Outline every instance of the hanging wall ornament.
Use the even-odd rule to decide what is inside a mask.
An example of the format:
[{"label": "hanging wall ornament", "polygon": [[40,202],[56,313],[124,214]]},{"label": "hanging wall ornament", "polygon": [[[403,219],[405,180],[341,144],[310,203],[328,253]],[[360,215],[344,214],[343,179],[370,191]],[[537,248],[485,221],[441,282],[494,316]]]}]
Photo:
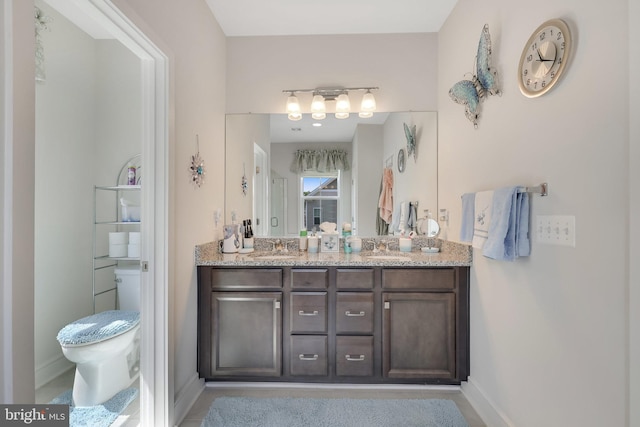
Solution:
[{"label": "hanging wall ornament", "polygon": [[243,195],[246,196],[248,191],[248,182],[246,176],[245,164],[243,162],[243,174],[241,183]]},{"label": "hanging wall ornament", "polygon": [[497,71],[491,67],[491,42],[488,25],[486,23],[483,28],[478,47],[475,64],[476,66],[476,73],[471,76],[471,79],[459,81],[450,89],[449,94],[454,102],[465,105],[465,115],[473,124],[477,130],[478,125],[477,121],[480,114],[480,102],[484,100],[488,95],[501,95],[498,85],[498,80]]},{"label": "hanging wall ornament", "polygon": [[37,82],[45,82],[46,78],[44,56],[44,47],[42,41],[42,32],[50,30],[48,25],[53,19],[44,14],[41,9],[35,6],[35,43],[36,41],[35,50],[35,78]]},{"label": "hanging wall ornament", "polygon": [[196,135],[197,145],[197,153],[192,156],[191,164],[189,168],[191,176],[191,180],[193,184],[199,187],[204,183],[204,175],[206,174],[205,170],[204,161],[200,156],[199,149],[199,137],[200,136]]}]

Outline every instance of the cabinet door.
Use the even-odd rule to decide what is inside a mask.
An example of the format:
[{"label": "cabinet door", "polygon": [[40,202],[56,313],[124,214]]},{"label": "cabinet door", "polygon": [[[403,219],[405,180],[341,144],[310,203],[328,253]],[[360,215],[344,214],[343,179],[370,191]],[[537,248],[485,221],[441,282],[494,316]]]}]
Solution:
[{"label": "cabinet door", "polygon": [[211,315],[212,327],[211,371],[213,376],[281,376],[281,328],[282,322],[281,309],[282,293],[278,292],[212,292],[212,311]]},{"label": "cabinet door", "polygon": [[383,293],[383,376],[390,378],[429,378],[452,379],[456,378],[455,353],[455,293],[393,293]]}]

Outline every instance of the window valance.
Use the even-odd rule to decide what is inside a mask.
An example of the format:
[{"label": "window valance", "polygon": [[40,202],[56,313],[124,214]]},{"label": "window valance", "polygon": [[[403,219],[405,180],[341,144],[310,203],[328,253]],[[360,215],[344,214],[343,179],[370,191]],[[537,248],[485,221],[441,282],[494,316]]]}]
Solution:
[{"label": "window valance", "polygon": [[294,158],[290,168],[291,172],[297,173],[312,170],[319,172],[328,172],[338,170],[349,170],[350,166],[347,157],[348,153],[344,150],[340,149],[301,149],[294,152]]}]

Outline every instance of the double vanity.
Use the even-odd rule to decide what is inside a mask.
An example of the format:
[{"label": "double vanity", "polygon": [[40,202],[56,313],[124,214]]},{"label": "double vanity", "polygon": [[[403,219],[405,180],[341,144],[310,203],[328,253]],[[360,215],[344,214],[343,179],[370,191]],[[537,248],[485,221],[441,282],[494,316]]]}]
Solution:
[{"label": "double vanity", "polygon": [[[412,252],[398,252],[396,239],[373,239],[364,244],[361,253],[311,253],[298,251],[296,239],[284,239],[279,244],[284,250],[274,251],[274,239],[256,238],[256,251],[248,254],[221,254],[218,242],[197,246],[195,254],[198,273],[198,367],[200,377],[214,381],[264,381],[389,384],[393,383],[434,384],[458,384],[469,376],[469,267],[471,263],[471,251],[468,246],[434,239],[416,239]],[[419,246],[439,246],[439,253],[423,253]]]}]

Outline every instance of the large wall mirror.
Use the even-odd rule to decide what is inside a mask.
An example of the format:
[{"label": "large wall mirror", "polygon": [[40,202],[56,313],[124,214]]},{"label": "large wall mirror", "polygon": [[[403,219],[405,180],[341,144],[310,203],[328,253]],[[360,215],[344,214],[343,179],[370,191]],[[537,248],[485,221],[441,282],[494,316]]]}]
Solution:
[{"label": "large wall mirror", "polygon": [[[251,219],[256,236],[298,236],[301,229],[311,230],[323,222],[335,222],[339,232],[343,223],[351,223],[355,234],[362,236],[375,236],[383,233],[378,210],[384,168],[391,168],[393,175],[393,214],[388,228],[392,232],[401,228],[401,218],[406,225],[410,215],[409,206],[416,206],[417,223],[427,215],[428,209],[435,218],[437,210],[437,112],[394,112],[374,114],[374,118],[362,119],[353,113],[348,119],[339,120],[329,115],[323,121],[316,121],[305,115],[301,121],[290,121],[285,114],[231,114],[226,116],[225,189],[225,223]],[[415,128],[415,151],[410,153],[405,126],[409,129]],[[347,165],[342,163],[341,153],[346,153]],[[398,160],[404,158],[404,162],[399,169]],[[248,185],[243,189],[243,176]],[[307,156],[316,156],[313,162]]]}]

